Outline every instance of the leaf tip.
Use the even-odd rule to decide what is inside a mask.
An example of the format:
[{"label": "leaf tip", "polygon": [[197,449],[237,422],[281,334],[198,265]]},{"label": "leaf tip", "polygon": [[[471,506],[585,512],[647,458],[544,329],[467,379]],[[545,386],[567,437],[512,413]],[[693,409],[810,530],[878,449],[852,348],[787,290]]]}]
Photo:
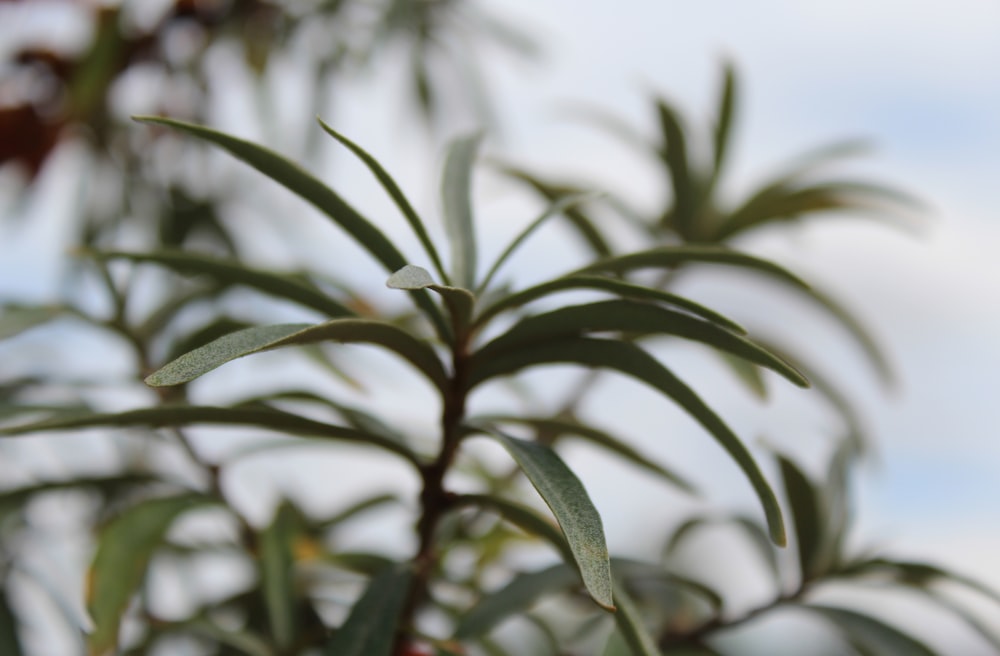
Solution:
[{"label": "leaf tip", "polygon": [[408,264],[396,271],[387,279],[386,286],[393,289],[411,290],[422,289],[436,284],[427,270],[415,265]]}]

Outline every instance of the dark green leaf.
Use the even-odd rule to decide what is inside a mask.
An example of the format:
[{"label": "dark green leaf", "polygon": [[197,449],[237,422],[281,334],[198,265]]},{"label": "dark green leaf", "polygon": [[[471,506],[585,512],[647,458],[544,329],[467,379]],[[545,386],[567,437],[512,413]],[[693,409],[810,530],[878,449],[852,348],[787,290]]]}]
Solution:
[{"label": "dark green leaf", "polygon": [[326,645],[324,653],[328,656],[392,656],[394,641],[412,579],[412,572],[408,565],[388,567],[373,579],[360,599],[356,602],[344,624],[338,628],[331,641]]},{"label": "dark green leaf", "polygon": [[377,179],[383,188],[387,192],[406,219],[432,261],[435,268],[447,284],[449,280],[438,253],[421,220],[395,181],[381,165],[377,160],[355,143],[335,130],[319,118],[319,123],[323,130],[346,147],[360,159]]},{"label": "dark green leaf", "polygon": [[320,324],[281,324],[249,328],[220,338],[173,361],[146,378],[145,382],[152,386],[169,386],[188,382],[230,361],[250,354],[280,347],[330,341],[345,343],[369,343],[381,345],[400,355],[424,374],[441,390],[447,385],[447,377],[439,359],[431,347],[403,330],[385,322],[365,319],[336,319]]},{"label": "dark green leaf", "polygon": [[479,145],[482,139],[482,133],[475,133],[453,141],[449,147],[442,178],[443,215],[451,247],[451,256],[452,278],[455,285],[471,290],[476,289],[477,250],[471,200],[472,172]]},{"label": "dark green leaf", "polygon": [[[767,399],[768,390],[760,367],[744,359],[736,357],[724,352],[717,352],[722,361],[757,398],[763,401]],[[804,372],[802,372],[804,377],[810,381],[810,386],[814,386],[814,381]],[[759,342],[756,343],[772,353],[777,353]],[[781,359],[788,361],[786,357]]]},{"label": "dark green leaf", "polygon": [[494,429],[486,428],[486,432],[502,444],[508,451],[551,510],[563,531],[586,588],[597,603],[609,610],[613,608],[610,562],[601,519],[580,481],[555,452],[544,445],[515,438]]},{"label": "dark green leaf", "polygon": [[633,656],[659,656],[660,652],[653,637],[643,622],[642,617],[639,610],[622,583],[618,581],[614,588],[614,600],[618,610],[615,614],[615,620],[618,630],[628,645]]},{"label": "dark green leaf", "polygon": [[[20,656],[24,654],[19,634],[20,621],[12,608],[8,597],[7,586],[0,590],[0,654],[7,656]],[[5,579],[7,574],[3,574]]]},{"label": "dark green leaf", "polygon": [[690,493],[696,493],[694,485],[681,475],[674,472],[653,461],[618,438],[606,432],[577,422],[554,418],[536,417],[527,417],[516,415],[489,415],[476,417],[472,422],[477,423],[487,422],[525,425],[539,430],[549,432],[558,436],[567,435],[579,438],[609,450],[634,465],[658,475],[670,483]]},{"label": "dark green leaf", "polygon": [[808,381],[790,365],[751,341],[716,325],[657,305],[626,300],[611,300],[582,305],[565,307],[546,313],[525,318],[477,352],[477,357],[486,360],[526,345],[594,332],[618,331],[628,333],[673,335],[700,342],[736,355],[756,364],[772,369],[797,385],[808,388]]},{"label": "dark green leaf", "polygon": [[103,259],[126,259],[137,262],[149,262],[161,265],[182,274],[204,274],[226,284],[244,285],[273,296],[294,302],[334,317],[353,316],[354,312],[297,276],[250,268],[237,261],[219,259],[193,253],[164,251],[148,253],[132,253],[112,251],[94,253],[95,257]]},{"label": "dark green leaf", "polygon": [[613,369],[642,381],[672,399],[699,421],[733,458],[750,480],[764,508],[772,541],[783,546],[786,540],[780,508],[773,491],[744,445],[721,419],[699,398],[697,394],[654,358],[634,344],[617,341],[587,338],[567,338],[559,341],[527,345],[518,350],[484,362],[473,356],[469,386],[474,386],[495,377],[514,373],[525,368],[544,364],[572,363],[590,367]]},{"label": "dark green leaf", "polygon": [[731,138],[733,119],[736,107],[736,79],[735,70],[731,62],[727,62],[724,68],[724,78],[714,133],[714,165],[710,187],[711,189],[720,177],[728,154]]},{"label": "dark green leaf", "polygon": [[695,186],[695,182],[688,157],[686,140],[683,128],[675,111],[662,99],[657,101],[657,108],[662,138],[661,158],[666,166],[670,177],[670,184],[673,194],[673,205],[669,213],[669,226],[688,241],[694,239],[695,222],[698,210],[697,206],[699,193]]},{"label": "dark green leaf", "polygon": [[802,607],[818,614],[834,624],[841,632],[850,644],[864,653],[888,656],[904,655],[911,656],[935,656],[935,652],[920,641],[877,619],[851,610],[815,604],[809,604]]},{"label": "dark green leaf", "polygon": [[294,563],[294,542],[298,534],[300,515],[292,505],[287,502],[280,505],[271,524],[260,533],[260,554],[261,586],[268,614],[271,635],[279,649],[287,650],[298,634],[296,618],[296,599]]},{"label": "dark green leaf", "polygon": [[778,459],[786,496],[792,515],[796,538],[796,544],[802,580],[809,581],[822,574],[823,568],[830,564],[821,562],[821,556],[824,549],[824,537],[825,515],[818,492],[806,475],[790,460],[780,455]]},{"label": "dark green leaf", "polygon": [[701,305],[684,297],[658,289],[603,276],[589,275],[570,275],[552,280],[507,296],[500,299],[482,311],[475,321],[476,326],[482,326],[491,318],[504,311],[514,309],[539,298],[558,292],[579,289],[590,289],[610,292],[622,297],[640,300],[657,301],[672,305],[723,327],[733,332],[745,334],[746,330],[736,322]]},{"label": "dark green leaf", "polygon": [[[216,145],[253,167],[310,203],[337,223],[390,272],[397,270],[406,264],[405,259],[395,246],[372,224],[331,189],[293,162],[274,152],[253,143],[201,126],[161,117],[137,116],[135,120],[177,129]],[[425,292],[414,291],[414,300],[434,322],[442,339],[449,334],[444,318]]]},{"label": "dark green leaf", "polygon": [[148,500],[129,508],[101,531],[88,579],[87,606],[95,627],[88,637],[88,655],[101,656],[114,653],[117,647],[119,630],[122,618],[133,596],[143,583],[150,560],[162,542],[169,527],[180,514],[208,503],[207,499],[196,494]]}]

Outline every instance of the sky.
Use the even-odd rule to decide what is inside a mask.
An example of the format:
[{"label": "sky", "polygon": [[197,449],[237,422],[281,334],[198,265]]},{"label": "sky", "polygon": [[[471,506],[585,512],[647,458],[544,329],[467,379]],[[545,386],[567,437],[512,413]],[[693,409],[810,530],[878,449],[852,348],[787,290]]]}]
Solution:
[{"label": "sky", "polygon": [[[842,168],[844,174],[870,176],[916,195],[926,204],[913,231],[898,231],[862,218],[814,223],[746,243],[751,251],[772,257],[829,289],[857,310],[885,346],[899,374],[899,388],[885,393],[842,337],[815,317],[792,315],[784,329],[808,346],[829,353],[829,365],[848,385],[877,438],[878,461],[862,473],[858,501],[861,538],[896,554],[931,560],[977,576],[1000,588],[1000,476],[999,406],[995,373],[1000,367],[1000,262],[994,251],[1000,240],[1000,65],[1000,4],[985,0],[890,0],[699,2],[621,0],[615,3],[510,0],[491,10],[528,30],[542,48],[537,61],[513,61],[499,57],[482,62],[503,124],[488,140],[489,151],[543,170],[549,167],[603,182],[642,205],[656,200],[646,163],[612,139],[567,116],[566,107],[583,104],[605,108],[652,133],[649,93],[662,93],[700,119],[711,112],[723,60],[733,60],[740,75],[741,107],[729,192],[736,196],[793,156],[819,145],[857,136],[873,142],[873,153]],[[442,139],[474,126],[470,118],[439,126],[435,138],[414,134],[420,128],[399,119],[399,98],[380,81],[356,80],[334,106],[335,125],[384,161],[423,208],[433,214]],[[794,431],[823,432],[814,414],[796,411],[804,397],[782,390],[762,411],[719,375],[701,352],[670,353],[734,426],[752,425],[783,446],[794,442]],[[583,451],[569,454],[606,519],[611,545],[624,547],[660,489],[647,480],[632,481],[623,503],[621,479],[629,475]],[[710,441],[628,382],[610,381],[606,401],[593,410],[627,415],[637,435],[655,435],[664,422],[682,425],[681,452],[664,454],[653,440],[643,446],[686,467],[722,462]],[[483,240],[491,245],[517,229],[507,215],[531,219],[531,207],[496,181],[485,181],[478,189],[484,209]],[[518,275],[526,280],[551,272],[545,250],[560,247],[561,233],[544,231],[540,243],[517,260]],[[712,500],[737,502],[748,493],[734,469],[713,479]],[[690,289],[697,299],[731,304],[750,322],[754,307],[711,284]],[[339,168],[337,182],[362,199],[374,192],[362,172]],[[0,265],[6,280],[28,263],[22,251]],[[39,245],[61,228],[55,220],[37,229]]]}]

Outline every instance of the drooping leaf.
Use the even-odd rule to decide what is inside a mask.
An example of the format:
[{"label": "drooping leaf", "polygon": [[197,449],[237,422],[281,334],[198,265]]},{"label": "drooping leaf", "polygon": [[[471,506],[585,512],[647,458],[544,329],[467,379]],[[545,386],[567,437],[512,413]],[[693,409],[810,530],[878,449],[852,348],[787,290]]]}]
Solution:
[{"label": "drooping leaf", "polygon": [[355,429],[317,421],[271,408],[232,408],[208,406],[161,406],[116,413],[83,413],[70,416],[60,416],[31,423],[0,428],[0,437],[42,432],[95,427],[120,427],[141,426],[156,427],[204,424],[219,425],[242,425],[283,432],[299,437],[337,439],[378,446],[401,456],[412,463],[419,463],[419,458],[404,445],[384,437]]},{"label": "drooping leaf", "polygon": [[665,545],[663,550],[664,558],[668,560],[673,556],[684,542],[699,529],[709,526],[718,525],[731,525],[741,532],[758,553],[776,582],[780,582],[781,574],[776,552],[765,528],[753,519],[739,515],[716,517],[705,515],[699,515],[684,521],[675,529]]},{"label": "drooping leaf", "polygon": [[658,289],[603,276],[591,275],[572,275],[554,279],[503,297],[484,309],[476,319],[475,325],[481,326],[501,312],[517,308],[550,294],[564,291],[580,289],[590,289],[610,292],[624,298],[662,302],[676,307],[719,325],[733,332],[745,335],[746,331],[740,324],[704,306],[682,296]]},{"label": "drooping leaf", "polygon": [[778,455],[778,461],[787,501],[790,507],[795,531],[800,573],[803,581],[809,581],[821,574],[824,567],[829,564],[820,561],[824,549],[825,527],[825,513],[821,503],[821,498],[812,483],[796,464],[784,456]]},{"label": "drooping leaf", "polygon": [[324,652],[327,656],[392,656],[394,641],[412,579],[412,571],[408,565],[397,565],[386,569],[372,579],[362,597],[356,602],[344,624],[340,626],[326,646]]},{"label": "drooping leaf", "polygon": [[664,246],[656,248],[603,259],[572,272],[570,275],[604,272],[610,272],[622,274],[641,269],[672,269],[686,264],[705,263],[733,266],[758,271],[807,289],[809,285],[794,274],[772,262],[721,246],[707,245],[681,245],[679,246]]},{"label": "drooping leaf", "polygon": [[649,630],[645,625],[638,609],[622,582],[616,582],[614,589],[614,599],[618,610],[615,614],[615,620],[618,631],[628,645],[633,656],[659,656],[661,652]]},{"label": "drooping leaf", "polygon": [[336,131],[321,119],[317,119],[323,130],[346,147],[362,161],[379,182],[383,189],[387,192],[406,219],[429,257],[434,265],[435,269],[445,282],[449,284],[449,279],[439,255],[422,221],[396,182],[376,159],[355,143]]},{"label": "drooping leaf", "polygon": [[316,524],[317,530],[328,530],[334,528],[351,519],[370,510],[389,504],[399,503],[400,499],[394,494],[380,493],[375,495],[366,497],[357,502],[350,505],[334,515],[321,521]]},{"label": "drooping leaf", "polygon": [[447,385],[447,378],[440,361],[431,347],[400,328],[386,322],[366,319],[336,319],[320,324],[282,324],[254,327],[222,337],[171,362],[146,378],[145,382],[152,386],[169,386],[188,382],[230,361],[250,354],[281,347],[331,341],[346,343],[368,343],[382,345],[406,359],[441,390]]},{"label": "drooping leaf", "polygon": [[494,438],[506,448],[551,510],[563,531],[586,588],[597,603],[606,609],[613,610],[610,561],[601,519],[580,481],[553,450],[541,444],[518,439],[491,428],[485,428],[486,433]]},{"label": "drooping leaf", "polygon": [[477,250],[471,200],[472,172],[479,145],[482,139],[481,132],[455,139],[449,147],[442,178],[442,205],[444,221],[451,247],[451,257],[452,279],[456,285],[471,290],[476,289]]},{"label": "drooping leaf", "polygon": [[285,502],[279,506],[271,524],[260,533],[260,564],[261,578],[260,583],[266,607],[272,636],[277,647],[282,650],[287,650],[292,644],[298,634],[296,611],[296,595],[294,575],[294,542],[297,536],[299,514],[291,504]]},{"label": "drooping leaf", "polygon": [[551,218],[557,216],[566,210],[587,200],[593,198],[594,194],[583,193],[570,195],[559,199],[551,203],[541,215],[522,230],[498,257],[479,285],[477,291],[480,295],[485,291],[496,274],[522,243]]},{"label": "drooping leaf", "polygon": [[96,492],[109,499],[113,499],[133,489],[157,483],[161,485],[167,481],[151,474],[135,473],[109,476],[83,476],[61,480],[39,482],[0,491],[0,515],[5,509],[23,507],[34,497],[48,493],[72,490]]},{"label": "drooping leaf", "polygon": [[[163,117],[147,116],[135,116],[136,121],[170,127],[217,145],[291,191],[313,205],[340,226],[389,271],[395,271],[407,263],[397,248],[378,229],[331,189],[293,162],[274,152],[256,144],[201,126]],[[442,339],[448,335],[448,329],[443,317],[426,293],[418,290],[413,292],[415,302],[432,319]]]},{"label": "drooping leaf", "polygon": [[169,527],[180,514],[208,503],[209,499],[198,495],[189,494],[144,501],[126,510],[101,531],[96,552],[90,570],[86,597],[88,609],[94,624],[93,630],[88,637],[88,655],[101,656],[114,653],[118,643],[118,635],[123,615],[132,598],[144,581],[149,563],[156,549],[160,546]]},{"label": "drooping leaf", "polygon": [[467,612],[463,614],[455,630],[454,637],[461,640],[479,637],[489,632],[503,621],[512,616],[527,611],[533,604],[544,596],[569,589],[579,584],[580,578],[578,569],[567,563],[560,563],[542,570],[518,574],[504,587],[494,592],[486,594]]},{"label": "drooping leaf", "polygon": [[645,456],[620,439],[604,431],[577,422],[558,418],[536,417],[529,417],[517,415],[488,415],[469,420],[474,423],[502,423],[524,425],[540,430],[552,432],[558,435],[566,435],[579,438],[608,450],[634,465],[657,475],[670,483],[689,493],[696,493],[695,486],[681,475],[668,469]]},{"label": "drooping leaf", "polygon": [[833,624],[843,635],[850,644],[863,653],[891,655],[902,654],[917,656],[936,656],[936,653],[921,641],[875,618],[852,610],[816,604],[808,604],[801,607],[816,613]]},{"label": "drooping leaf", "polygon": [[589,367],[613,369],[644,382],[673,400],[702,424],[733,458],[748,477],[763,506],[772,540],[783,547],[786,541],[781,511],[773,491],[747,449],[731,430],[699,397],[696,393],[653,357],[634,344],[618,341],[588,338],[566,338],[561,340],[528,345],[484,362],[473,356],[469,384],[470,388],[494,377],[511,374],[528,367],[557,363],[572,363]]},{"label": "drooping leaf", "polygon": [[243,285],[285,300],[289,300],[332,317],[354,316],[354,312],[325,293],[296,276],[252,268],[233,260],[224,260],[188,252],[163,251],[147,253],[135,253],[112,251],[92,253],[95,257],[103,259],[126,259],[131,261],[155,263],[182,274],[200,274],[209,276],[225,284]]},{"label": "drooping leaf", "polygon": [[476,356],[485,360],[525,345],[595,332],[619,331],[628,333],[673,335],[700,342],[743,358],[756,364],[772,369],[797,385],[808,388],[808,381],[792,366],[748,339],[708,322],[656,305],[621,299],[565,307],[546,313],[525,318],[481,349]]},{"label": "drooping leaf", "polygon": [[407,265],[392,274],[387,281],[387,286],[394,289],[412,290],[417,289],[429,289],[441,295],[448,307],[457,330],[463,332],[470,323],[475,303],[475,296],[467,289],[436,284],[426,269],[413,265]]}]

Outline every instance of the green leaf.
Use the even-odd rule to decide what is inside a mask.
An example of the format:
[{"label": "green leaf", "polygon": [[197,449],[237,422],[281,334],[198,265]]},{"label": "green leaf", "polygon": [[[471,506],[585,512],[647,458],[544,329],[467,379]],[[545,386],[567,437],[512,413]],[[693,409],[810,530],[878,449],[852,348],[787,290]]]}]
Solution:
[{"label": "green leaf", "polygon": [[292,275],[250,268],[235,260],[224,260],[187,252],[162,251],[149,253],[133,253],[113,251],[92,253],[98,259],[126,259],[131,261],[155,263],[182,274],[204,274],[226,284],[244,285],[282,299],[291,301],[333,317],[351,316],[355,313],[317,288]]},{"label": "green leaf", "polygon": [[669,560],[676,552],[684,541],[698,529],[708,526],[722,524],[729,524],[741,530],[749,542],[753,545],[770,572],[773,580],[777,582],[781,582],[781,573],[776,553],[766,530],[756,521],[748,517],[737,515],[718,517],[700,515],[686,520],[675,529],[663,549],[664,558]]},{"label": "green leaf", "polygon": [[509,436],[495,429],[483,427],[485,431],[505,447],[549,507],[563,531],[586,588],[596,602],[608,610],[614,610],[612,595],[610,561],[600,516],[579,480],[554,451],[544,445],[523,440]]},{"label": "green leaf", "polygon": [[618,582],[614,587],[614,599],[618,610],[615,614],[615,620],[618,631],[625,640],[629,647],[633,656],[659,656],[660,652],[652,635],[644,624],[639,610],[622,583]]},{"label": "green leaf", "polygon": [[470,388],[494,377],[513,373],[525,368],[544,364],[572,363],[590,367],[613,369],[644,382],[673,400],[699,421],[733,458],[748,477],[764,508],[772,541],[782,546],[787,542],[780,508],[774,493],[747,449],[726,424],[699,398],[697,394],[654,358],[634,344],[618,341],[588,338],[567,338],[563,340],[526,345],[520,349],[483,362],[474,355],[471,362]]},{"label": "green leaf", "polygon": [[423,289],[430,289],[442,296],[448,307],[457,331],[462,334],[470,323],[475,303],[475,297],[468,289],[441,285],[437,284],[426,270],[418,266],[412,265],[407,265],[391,275],[386,283],[389,288],[406,290]]},{"label": "green leaf", "polygon": [[689,493],[696,493],[695,486],[682,476],[653,461],[618,438],[604,431],[572,421],[555,418],[539,417],[528,417],[516,415],[484,415],[470,420],[471,423],[499,423],[524,425],[559,436],[566,435],[579,438],[608,450],[634,465],[657,475],[671,484]]},{"label": "green leaf", "polygon": [[392,656],[395,637],[412,580],[412,572],[408,565],[388,567],[373,579],[360,599],[356,602],[344,624],[337,629],[331,641],[326,645],[324,653],[328,656]]},{"label": "green leaf", "polygon": [[477,250],[471,201],[472,172],[478,148],[482,138],[482,133],[476,133],[455,140],[450,144],[442,178],[443,215],[451,247],[451,256],[452,278],[457,286],[471,290],[476,288]]},{"label": "green leaf", "polygon": [[96,553],[89,572],[87,592],[87,606],[95,627],[88,637],[88,655],[101,656],[114,653],[117,647],[121,620],[133,596],[143,583],[149,563],[155,551],[161,544],[171,524],[182,513],[206,504],[210,501],[201,495],[188,494],[144,501],[126,510],[100,532]]},{"label": "green leaf", "polygon": [[230,630],[222,628],[208,620],[198,619],[191,622],[179,623],[179,628],[210,639],[238,650],[237,653],[249,656],[275,656],[274,652],[262,638],[256,634],[246,630]]},{"label": "green leaf", "polygon": [[778,454],[778,460],[787,500],[791,509],[796,538],[796,545],[802,581],[809,581],[822,574],[825,566],[830,564],[821,562],[821,557],[824,550],[825,524],[825,515],[818,492],[803,472],[790,460]]},{"label": "green leaf", "polygon": [[525,318],[481,349],[476,357],[487,360],[525,345],[589,333],[613,331],[629,333],[673,335],[699,342],[736,355],[756,364],[772,369],[800,387],[808,387],[808,381],[791,365],[747,339],[715,325],[657,305],[626,300],[611,300],[582,305],[565,307],[546,313]]},{"label": "green leaf", "polygon": [[702,263],[720,264],[755,270],[807,289],[809,285],[787,270],[769,261],[723,247],[711,245],[683,245],[679,246],[665,246],[618,256],[605,258],[575,271],[570,274],[609,272],[624,274],[635,270],[652,268],[663,269],[675,268],[685,264]]},{"label": "green leaf", "polygon": [[667,169],[673,194],[673,204],[667,216],[668,225],[686,240],[693,240],[695,236],[695,222],[697,218],[698,193],[688,157],[686,139],[683,128],[675,111],[661,98],[657,103],[657,110],[663,143],[660,155]]},{"label": "green leaf", "polygon": [[713,137],[714,165],[709,189],[713,189],[720,176],[725,164],[731,138],[733,120],[736,106],[736,77],[735,70],[731,62],[726,62],[724,69],[724,77],[722,89]]},{"label": "green leaf", "polygon": [[294,541],[298,533],[299,515],[295,508],[286,501],[279,506],[271,524],[260,533],[260,556],[261,586],[268,615],[271,634],[278,648],[284,650],[291,646],[298,634],[296,618],[296,595],[294,575]]},{"label": "green leaf", "polygon": [[922,642],[877,619],[851,610],[816,604],[808,604],[801,607],[816,613],[832,623],[839,629],[849,643],[861,652],[888,656],[905,654],[909,656],[936,656],[936,653]]},{"label": "green leaf", "polygon": [[317,119],[323,130],[346,147],[362,161],[379,182],[383,188],[387,192],[406,219],[429,257],[438,273],[447,284],[449,280],[439,255],[422,222],[418,215],[395,181],[376,159],[355,143],[336,131],[321,119]]},{"label": "green leaf", "polygon": [[567,563],[560,563],[545,569],[516,575],[506,586],[494,592],[485,594],[470,610],[463,614],[455,630],[454,638],[461,640],[478,637],[486,634],[503,621],[514,615],[525,612],[542,597],[572,588],[580,583],[580,577],[577,568]]},{"label": "green leaf", "polygon": [[592,275],[572,275],[554,279],[512,294],[500,299],[483,310],[475,321],[475,325],[482,326],[490,319],[502,312],[520,307],[529,302],[556,292],[579,289],[589,289],[606,291],[625,298],[662,302],[677,307],[736,333],[745,334],[746,330],[740,324],[689,299],[669,292],[608,277]]},{"label": "green leaf", "polygon": [[224,336],[169,363],[145,379],[146,384],[157,387],[176,385],[188,382],[230,361],[251,354],[280,347],[330,341],[345,343],[370,343],[384,346],[406,359],[440,389],[447,387],[447,377],[442,365],[433,349],[407,332],[386,322],[364,319],[337,319],[319,324],[282,324],[254,327]]},{"label": "green leaf", "polygon": [[[386,236],[331,189],[293,162],[282,156],[259,145],[201,126],[161,117],[147,116],[135,116],[135,120],[177,129],[219,146],[313,205],[341,227],[389,271],[395,271],[406,264],[404,257]],[[441,337],[445,338],[448,334],[448,328],[441,313],[426,294],[420,291],[414,291],[414,300],[435,324]]]},{"label": "green leaf", "polygon": [[7,508],[22,508],[35,496],[49,493],[69,490],[92,491],[97,492],[107,499],[114,499],[141,487],[164,483],[163,479],[150,474],[133,473],[120,475],[70,478],[65,480],[36,482],[30,485],[0,491],[0,515]]},{"label": "green leaf", "polygon": [[460,496],[454,500],[453,508],[457,509],[469,505],[490,509],[495,511],[503,518],[529,534],[543,538],[551,544],[556,549],[566,562],[575,562],[574,555],[566,541],[565,537],[557,525],[541,515],[532,508],[522,504],[495,496],[485,495],[465,494]]},{"label": "green leaf", "polygon": [[0,340],[4,340],[46,323],[64,313],[60,307],[48,306],[6,305],[0,308]]},{"label": "green leaf", "polygon": [[[0,592],[0,652],[6,656],[22,656],[24,653],[19,634],[20,621],[13,609],[8,598],[6,586]],[[4,573],[4,579],[8,575]]]},{"label": "green leaf", "polygon": [[266,429],[284,432],[300,437],[336,439],[378,446],[403,457],[411,463],[419,464],[419,458],[405,446],[384,437],[355,429],[321,422],[271,408],[231,408],[208,406],[160,406],[117,413],[91,413],[62,416],[31,423],[0,428],[0,437],[41,432],[96,427],[119,427],[140,426],[157,427],[202,424],[225,425],[244,425],[259,429]]},{"label": "green leaf", "polygon": [[[762,401],[766,401],[768,394],[767,386],[760,367],[748,361],[724,352],[717,352],[723,363],[733,372],[749,391]],[[810,387],[814,386],[815,382],[807,373],[801,372],[805,378],[810,381]],[[777,353],[761,343],[756,342],[763,348],[777,355]],[[789,360],[779,355],[784,361]]]},{"label": "green leaf", "polygon": [[316,524],[317,530],[329,530],[361,514],[384,505],[391,504],[397,504],[401,501],[395,494],[381,493],[363,499],[350,505],[334,515]]},{"label": "green leaf", "polygon": [[541,215],[522,230],[498,257],[483,279],[476,292],[481,295],[488,287],[493,278],[503,265],[523,242],[549,219],[562,213],[573,206],[597,196],[591,193],[583,193],[581,194],[573,194],[559,199],[551,203]]}]

